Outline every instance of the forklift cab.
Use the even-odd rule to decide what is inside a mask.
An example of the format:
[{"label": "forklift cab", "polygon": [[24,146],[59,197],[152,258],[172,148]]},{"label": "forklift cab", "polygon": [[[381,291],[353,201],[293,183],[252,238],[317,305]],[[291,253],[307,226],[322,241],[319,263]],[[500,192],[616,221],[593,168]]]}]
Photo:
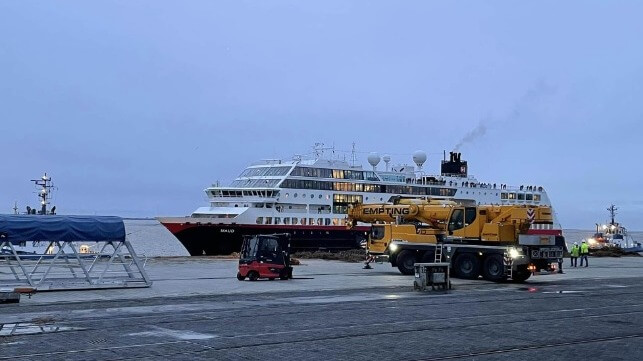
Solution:
[{"label": "forklift cab", "polygon": [[249,280],[254,281],[260,278],[267,278],[271,280],[278,278],[284,280],[292,278],[292,269],[290,261],[290,234],[272,234],[268,235],[259,235],[245,236],[241,248],[237,278],[241,281],[247,277]]}]

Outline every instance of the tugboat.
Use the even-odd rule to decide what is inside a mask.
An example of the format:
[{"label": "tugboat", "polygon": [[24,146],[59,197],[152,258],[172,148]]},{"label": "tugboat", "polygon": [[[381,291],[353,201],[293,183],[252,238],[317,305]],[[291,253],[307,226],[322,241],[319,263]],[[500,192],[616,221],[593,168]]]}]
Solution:
[{"label": "tugboat", "polygon": [[641,246],[641,242],[634,241],[627,231],[627,229],[615,220],[618,208],[612,204],[607,209],[609,213],[611,221],[609,223],[603,224],[596,223],[596,230],[593,236],[587,240],[589,245],[590,249],[595,250],[613,247],[622,249],[623,251],[630,252],[643,252],[643,247]]},{"label": "tugboat", "polygon": [[[45,172],[43,176],[39,178],[30,180],[36,187],[36,191],[40,206],[40,210],[35,207],[26,206],[26,210],[22,215],[37,217],[43,217],[54,216],[57,214],[55,205],[48,210],[48,206],[50,205],[53,191],[57,189],[54,185],[51,177]],[[23,256],[30,256],[39,257],[50,258],[55,257],[59,250],[57,246],[52,245],[49,241],[39,241],[27,242],[23,241],[18,245],[14,245],[16,253]],[[90,255],[98,253],[96,249],[93,249],[90,245],[78,242],[74,242],[74,246],[78,248],[78,252],[82,255]],[[0,248],[0,254],[13,254],[10,248],[5,246]],[[14,215],[20,215],[19,209],[16,201],[13,208]]]},{"label": "tugboat", "polygon": [[[31,182],[33,182],[37,188],[37,194],[40,205],[40,210],[34,207],[26,206],[26,212],[23,214],[30,215],[56,215],[56,206],[54,206],[48,211],[48,206],[50,203],[52,192],[56,189],[50,176],[45,172],[43,176],[37,179],[32,179]],[[19,246],[17,252],[20,254],[35,254],[44,247],[43,243],[38,242],[34,242],[30,244],[24,243]],[[13,208],[15,214],[20,214],[16,201]],[[53,254],[56,250],[52,248],[46,250],[45,254]],[[11,252],[6,248],[0,249],[0,254],[4,253],[6,254]]]}]

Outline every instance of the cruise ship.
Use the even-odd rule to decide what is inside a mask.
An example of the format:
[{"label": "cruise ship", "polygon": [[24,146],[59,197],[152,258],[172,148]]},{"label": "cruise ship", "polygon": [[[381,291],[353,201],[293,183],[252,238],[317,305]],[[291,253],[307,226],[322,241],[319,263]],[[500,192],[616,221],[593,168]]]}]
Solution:
[{"label": "cruise ship", "polygon": [[[388,202],[400,197],[425,198],[454,201],[465,204],[512,204],[551,205],[547,192],[542,186],[533,185],[511,186],[500,183],[481,182],[468,173],[468,163],[461,158],[461,153],[451,152],[441,163],[441,173],[437,175],[424,174],[423,167],[428,155],[420,150],[413,154],[413,165],[390,165],[390,156],[373,153],[368,155],[370,170],[356,164],[354,152],[351,161],[327,158],[324,154],[328,149],[318,144],[309,160],[299,155],[290,160],[266,160],[248,167],[227,187],[214,185],[205,189],[209,202],[208,206],[198,208],[188,217],[163,217],[157,218],[183,245],[192,256],[227,254],[239,251],[244,234],[291,233],[291,245],[294,250],[338,250],[359,248],[368,237],[370,225],[361,223],[350,229],[346,227],[346,213],[351,204]],[[545,232],[557,235],[563,234],[556,220]],[[384,169],[377,169],[383,159]]]}]

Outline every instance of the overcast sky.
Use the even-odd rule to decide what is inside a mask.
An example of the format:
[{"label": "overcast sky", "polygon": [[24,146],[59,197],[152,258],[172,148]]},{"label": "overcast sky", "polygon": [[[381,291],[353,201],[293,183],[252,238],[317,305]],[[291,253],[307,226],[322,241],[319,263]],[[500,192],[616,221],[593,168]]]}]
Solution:
[{"label": "overcast sky", "polygon": [[442,150],[451,150],[465,137],[460,149],[470,165],[470,172],[484,182],[545,185],[564,228],[589,228],[608,217],[605,208],[612,202],[620,207],[619,219],[631,229],[643,230],[642,156],[643,116],[643,2],[639,1],[317,1],[0,1],[0,155],[0,212],[9,213],[16,200],[20,208],[38,203],[30,180],[47,170],[58,186],[54,201],[60,213],[136,216],[185,215],[206,203],[203,188],[218,180],[228,184],[252,161],[309,152],[316,141],[348,150],[354,141],[365,165],[368,151],[393,154],[393,162],[410,162],[413,151],[421,149],[430,153],[425,170],[438,172]]}]

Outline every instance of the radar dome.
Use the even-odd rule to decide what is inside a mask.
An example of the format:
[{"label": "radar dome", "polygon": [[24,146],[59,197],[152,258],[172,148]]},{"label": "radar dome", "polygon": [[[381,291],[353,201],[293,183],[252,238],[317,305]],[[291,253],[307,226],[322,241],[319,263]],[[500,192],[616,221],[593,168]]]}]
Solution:
[{"label": "radar dome", "polygon": [[419,150],[413,153],[413,160],[416,165],[420,168],[421,168],[427,159],[427,156],[425,152],[420,150]]},{"label": "radar dome", "polygon": [[380,157],[378,153],[374,152],[373,152],[369,154],[368,158],[367,158],[370,165],[375,169],[377,165],[378,165],[380,161]]},{"label": "radar dome", "polygon": [[385,155],[384,154],[383,159],[386,165],[386,170],[388,173],[389,169],[389,163],[391,160],[391,159],[390,155]]}]

